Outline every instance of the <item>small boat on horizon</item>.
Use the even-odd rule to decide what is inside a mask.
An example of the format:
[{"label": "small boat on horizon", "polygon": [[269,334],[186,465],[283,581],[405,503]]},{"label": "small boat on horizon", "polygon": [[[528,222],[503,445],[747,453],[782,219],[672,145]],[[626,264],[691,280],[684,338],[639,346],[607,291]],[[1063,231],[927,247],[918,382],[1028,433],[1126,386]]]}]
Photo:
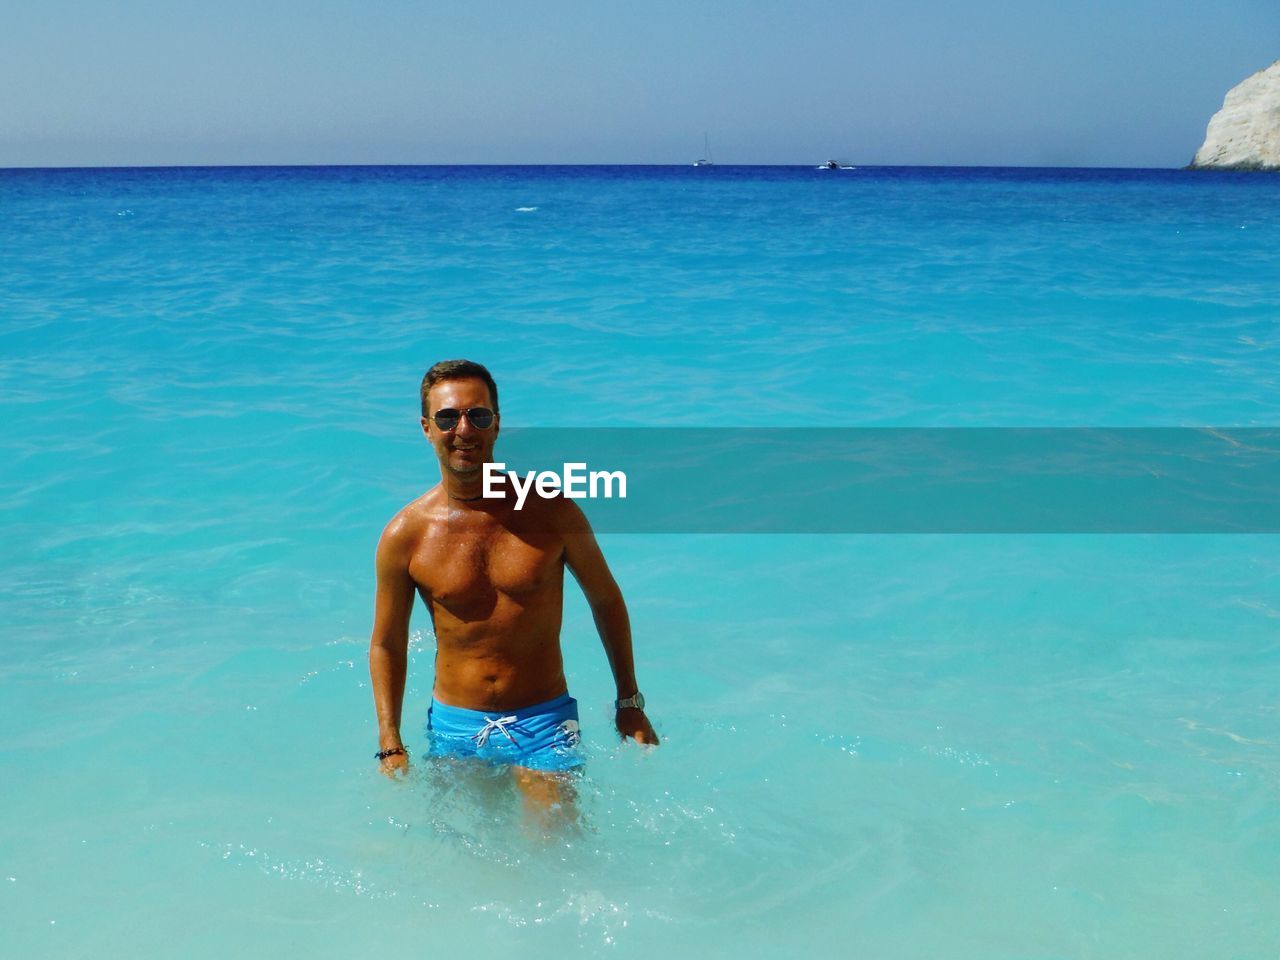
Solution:
[{"label": "small boat on horizon", "polygon": [[708,133],[704,132],[704,156],[695,161],[693,165],[697,167],[711,166],[715,165],[714,160],[709,145]]}]

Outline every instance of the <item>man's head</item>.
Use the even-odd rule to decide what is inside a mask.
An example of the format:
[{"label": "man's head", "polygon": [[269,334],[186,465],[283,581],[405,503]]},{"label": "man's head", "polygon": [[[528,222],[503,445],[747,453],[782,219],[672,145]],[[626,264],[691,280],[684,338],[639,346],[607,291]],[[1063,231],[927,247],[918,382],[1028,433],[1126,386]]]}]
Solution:
[{"label": "man's head", "polygon": [[499,412],[498,389],[490,372],[481,364],[463,359],[441,361],[435,364],[427,371],[422,380],[420,391],[423,418],[430,416],[429,403],[429,390],[438,383],[448,380],[475,378],[484,382],[489,391],[490,400],[488,404],[495,413]]},{"label": "man's head", "polygon": [[443,473],[463,477],[480,473],[490,458],[499,431],[497,386],[488,370],[480,364],[465,359],[438,362],[426,372],[421,385],[422,429],[436,451]]}]

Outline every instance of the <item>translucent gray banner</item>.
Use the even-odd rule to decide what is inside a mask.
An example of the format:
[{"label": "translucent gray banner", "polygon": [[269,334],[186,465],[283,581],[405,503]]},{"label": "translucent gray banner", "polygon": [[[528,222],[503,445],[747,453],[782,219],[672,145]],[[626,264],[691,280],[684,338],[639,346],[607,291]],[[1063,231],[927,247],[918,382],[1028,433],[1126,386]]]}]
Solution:
[{"label": "translucent gray banner", "polygon": [[[735,533],[1280,533],[1280,428],[1039,429],[997,428],[556,429],[503,427],[493,458],[524,477],[531,471],[563,477],[567,470],[580,504],[598,532]],[[625,498],[615,475],[625,474]],[[597,472],[595,496],[591,496],[591,474]]]}]

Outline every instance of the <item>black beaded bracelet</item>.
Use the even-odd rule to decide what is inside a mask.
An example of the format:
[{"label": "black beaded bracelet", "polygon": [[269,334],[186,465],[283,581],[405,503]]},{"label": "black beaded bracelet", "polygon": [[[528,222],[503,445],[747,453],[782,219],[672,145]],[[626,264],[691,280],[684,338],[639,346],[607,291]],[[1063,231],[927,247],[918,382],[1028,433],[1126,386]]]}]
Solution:
[{"label": "black beaded bracelet", "polygon": [[379,752],[375,754],[375,758],[380,761],[382,761],[390,757],[398,755],[407,755],[405,748],[402,746]]}]

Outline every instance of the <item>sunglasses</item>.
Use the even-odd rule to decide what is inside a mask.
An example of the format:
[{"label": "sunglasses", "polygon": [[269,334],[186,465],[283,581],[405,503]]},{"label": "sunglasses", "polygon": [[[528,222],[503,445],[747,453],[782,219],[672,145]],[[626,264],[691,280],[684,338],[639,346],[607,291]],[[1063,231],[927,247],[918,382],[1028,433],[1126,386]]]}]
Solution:
[{"label": "sunglasses", "polygon": [[456,428],[464,416],[474,428],[482,430],[488,429],[493,425],[496,415],[494,411],[486,407],[478,406],[467,408],[464,412],[454,408],[445,408],[440,410],[433,415],[432,419],[438,428],[443,431],[450,431]]}]

